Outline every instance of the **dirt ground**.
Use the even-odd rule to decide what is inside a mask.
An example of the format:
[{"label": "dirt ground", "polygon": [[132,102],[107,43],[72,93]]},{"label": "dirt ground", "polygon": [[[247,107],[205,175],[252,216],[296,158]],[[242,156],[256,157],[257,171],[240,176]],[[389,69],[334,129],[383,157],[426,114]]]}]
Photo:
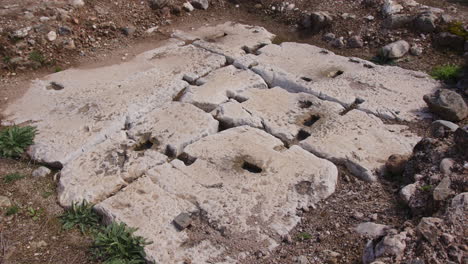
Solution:
[{"label": "dirt ground", "polygon": [[[39,48],[47,62],[38,67],[0,68],[0,112],[6,104],[12,103],[28,89],[27,81],[72,67],[95,67],[123,62],[144,51],[155,48],[169,38],[172,30],[177,29],[187,30],[208,24],[215,24],[231,21],[262,26],[278,36],[275,43],[290,41],[312,44],[323,47],[341,55],[370,59],[375,56],[382,45],[401,37],[411,40],[420,39],[420,34],[409,31],[394,33],[379,32],[377,26],[383,18],[378,16],[366,26],[338,18],[330,33],[346,36],[351,32],[368,35],[370,44],[361,49],[338,49],[332,47],[322,40],[322,34],[312,35],[299,31],[295,23],[300,14],[294,11],[285,14],[271,11],[271,5],[279,5],[282,1],[271,0],[259,1],[233,1],[213,0],[208,11],[181,12],[180,15],[150,9],[146,1],[134,0],[88,0],[86,6],[73,14],[71,22],[65,22],[72,28],[77,48],[73,50],[62,49],[58,44],[51,45],[46,42],[37,47],[24,46],[18,50],[26,53]],[[350,175],[345,170],[341,170],[337,191],[324,203],[309,212],[303,212],[303,220],[290,234],[292,240],[283,243],[269,256],[247,259],[243,263],[296,263],[296,257],[300,255],[308,256],[311,263],[318,263],[327,258],[327,249],[340,254],[332,263],[361,263],[362,250],[365,242],[353,230],[356,225],[364,221],[375,221],[392,226],[400,226],[410,220],[410,213],[397,202],[398,186],[383,179],[375,184],[364,184]],[[55,173],[43,178],[32,178],[31,173],[38,165],[22,160],[0,159],[0,195],[9,197],[20,211],[7,217],[5,210],[0,211],[0,264],[75,264],[96,263],[89,256],[90,239],[76,231],[62,231],[58,217],[64,210],[57,204]],[[398,66],[414,70],[429,71],[435,66],[449,63],[461,64],[463,59],[458,52],[435,50],[428,41],[420,41],[425,49],[424,55],[419,57],[408,56],[404,60],[397,62]],[[0,28],[6,29],[0,32],[0,52],[14,56],[12,46],[20,43],[5,43],[8,28],[28,25],[28,21],[22,19],[22,14],[37,3],[33,1],[0,0],[0,6],[20,5],[10,10],[0,8]],[[362,9],[357,1],[323,0],[289,0],[303,11],[323,10],[338,13],[351,13],[361,17],[378,12],[374,9]],[[468,16],[468,3],[442,0],[421,0],[417,2],[445,9],[453,7],[458,11],[451,13],[455,18],[465,20]],[[14,182],[8,183],[2,179],[10,173],[20,173],[26,177]],[[130,24],[137,28],[135,33],[129,36],[122,34],[119,28]],[[145,34],[144,29],[158,25],[158,30],[152,34]],[[33,11],[36,16],[48,15],[49,9]],[[98,39],[99,44],[88,41],[90,37]],[[108,21],[112,21],[116,27],[106,27]],[[262,9],[256,8],[255,4],[262,4]],[[92,31],[94,25],[100,26]]]}]

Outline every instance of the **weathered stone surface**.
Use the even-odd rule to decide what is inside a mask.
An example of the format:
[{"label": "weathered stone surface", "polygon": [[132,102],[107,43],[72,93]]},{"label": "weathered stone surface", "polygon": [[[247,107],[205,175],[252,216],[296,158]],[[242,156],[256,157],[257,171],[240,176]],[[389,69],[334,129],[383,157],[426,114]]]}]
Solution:
[{"label": "weathered stone surface", "polygon": [[251,88],[256,88],[265,89],[268,87],[261,77],[249,71],[241,70],[237,69],[233,66],[228,66],[212,72],[207,76],[203,77],[204,84],[200,86],[189,86],[179,101],[191,103],[207,112],[214,110],[219,104],[226,102],[231,98],[235,98],[241,92]]},{"label": "weathered stone surface", "polygon": [[394,125],[386,125],[379,119],[373,116],[357,110],[354,110],[341,117],[340,115],[330,118],[324,117],[322,123],[318,123],[313,129],[312,135],[300,143],[302,147],[320,157],[328,159],[336,163],[345,165],[353,174],[367,181],[372,181],[376,180],[376,175],[381,172],[387,158],[395,153],[400,154],[410,154],[414,145],[418,142],[419,138],[411,133],[404,132],[406,126]]},{"label": "weathered stone surface", "polygon": [[429,242],[433,245],[435,245],[441,232],[438,228],[438,226],[442,224],[443,220],[439,218],[429,217],[425,217],[420,220],[420,222],[416,229],[421,236],[422,236]]},{"label": "weathered stone surface", "polygon": [[217,132],[219,123],[209,114],[191,104],[175,102],[171,102],[156,110],[144,116],[140,119],[132,124],[134,127],[130,129],[128,133],[130,137],[141,144],[152,144],[151,149],[155,149],[171,157],[178,157],[183,151],[184,147],[198,140],[203,137],[213,134]]},{"label": "weathered stone surface", "polygon": [[185,41],[193,42],[193,45],[203,48],[218,54],[225,55],[230,63],[237,58],[246,54],[246,50],[254,50],[264,45],[272,43],[270,42],[275,36],[263,28],[256,26],[250,26],[232,22],[228,22],[215,26],[207,27],[203,27],[188,33],[180,31],[175,31],[172,36]]},{"label": "weathered stone surface", "polygon": [[[336,166],[325,160],[318,158],[296,146],[286,149],[279,140],[261,130],[248,127],[237,127],[202,139],[186,147],[186,164],[177,159],[168,164],[157,166],[147,172],[148,177],[142,177],[121,192],[97,205],[97,209],[105,214],[108,221],[115,220],[140,228],[138,232],[154,242],[145,249],[159,263],[176,263],[184,258],[188,258],[194,263],[204,263],[209,259],[215,257],[225,249],[229,248],[229,244],[213,244],[209,241],[203,241],[210,246],[187,248],[179,247],[188,239],[186,231],[176,232],[172,221],[181,213],[202,213],[207,222],[244,251],[252,250],[250,241],[260,249],[271,249],[277,245],[275,238],[287,234],[297,223],[299,219],[295,212],[299,208],[306,208],[327,197],[334,192],[338,172]],[[249,245],[242,246],[244,239],[249,240]]]},{"label": "weathered stone surface", "polygon": [[[222,106],[217,115],[217,119],[227,124],[233,125],[247,125],[255,127],[263,127],[269,133],[290,144],[296,141],[301,130],[305,131],[309,133],[309,128],[316,121],[323,116],[335,115],[344,110],[339,104],[324,101],[319,99],[312,95],[303,93],[290,93],[283,89],[276,87],[268,90],[254,89],[248,90],[238,95],[239,99],[244,102],[237,104],[239,107],[233,107],[234,102],[230,102],[226,107]],[[260,125],[257,120],[261,121]]]},{"label": "weathered stone surface", "polygon": [[342,115],[344,109],[338,104],[321,100],[309,94],[301,93],[290,93],[281,88],[277,87],[269,90],[251,89],[239,94],[239,98],[246,101],[240,103],[230,102],[215,111],[216,118],[228,126],[237,125],[248,125],[254,127],[262,127],[269,133],[279,138],[288,144],[299,142],[302,147],[318,156],[346,166],[356,175],[366,180],[372,181],[376,179],[375,174],[382,167],[389,156],[396,153],[403,154],[409,154],[418,140],[416,136],[409,134],[405,136],[390,132],[390,130],[401,131],[406,127],[397,125],[385,125],[380,119],[360,111],[354,110]]},{"label": "weathered stone surface", "polygon": [[432,123],[430,129],[431,135],[435,137],[443,137],[449,132],[455,132],[459,127],[459,126],[449,121],[443,120],[437,120],[433,122]]},{"label": "weathered stone surface", "polygon": [[11,201],[8,197],[4,196],[0,196],[0,208],[4,208],[8,207],[12,205]]},{"label": "weathered stone surface", "polygon": [[418,184],[415,183],[407,185],[400,190],[399,195],[400,199],[407,204],[409,204],[416,191],[417,185]]},{"label": "weathered stone surface", "polygon": [[179,42],[146,52],[138,56],[130,62],[94,69],[72,69],[50,75],[31,83],[31,87],[23,97],[6,109],[5,114],[7,123],[21,123],[27,121],[33,121],[39,132],[35,139],[35,144],[30,149],[29,153],[34,160],[60,167],[81,154],[85,152],[114,132],[124,128],[127,123],[173,99],[176,95],[188,85],[182,78],[183,74],[190,73],[201,76],[219,67],[225,63],[225,58],[220,56],[190,45],[184,46]]},{"label": "weathered stone surface", "polygon": [[360,223],[356,228],[356,232],[363,236],[366,236],[373,239],[378,237],[383,236],[386,234],[386,230],[390,228],[390,227],[386,225],[378,224],[371,222]]},{"label": "weathered stone surface", "polygon": [[129,183],[145,174],[146,171],[153,167],[163,163],[167,160],[166,156],[161,154],[154,150],[138,151],[132,148],[138,143],[127,138],[123,132],[117,133],[102,143],[92,150],[82,155],[65,165],[60,174],[60,178],[58,186],[58,197],[59,203],[63,206],[68,207],[74,202],[80,202],[84,200],[93,203],[101,201],[116,192]]},{"label": "weathered stone surface", "polygon": [[447,176],[442,179],[442,180],[436,187],[433,192],[433,197],[435,201],[442,201],[446,200],[449,196],[453,194],[453,192],[450,187],[451,183],[451,181],[449,177]]},{"label": "weathered stone surface", "polygon": [[242,59],[249,64],[243,67],[256,65],[252,69],[263,77],[270,87],[278,86],[291,92],[304,92],[313,94],[323,99],[338,102],[344,105],[352,105],[357,97],[366,101],[362,104],[358,108],[385,118],[413,121],[428,115],[421,112],[426,105],[422,99],[424,94],[435,91],[439,84],[424,73],[405,70],[398,67],[388,67],[375,65],[370,62],[358,59],[351,59],[339,56],[311,45],[294,43],[283,43],[279,45],[269,45],[260,49],[260,56],[247,56],[250,60]]},{"label": "weathered stone surface", "polygon": [[385,46],[381,49],[381,54],[384,58],[393,59],[401,58],[402,57],[408,53],[410,49],[410,47],[409,43],[403,40],[400,40],[389,44]]},{"label": "weathered stone surface", "polygon": [[428,94],[423,97],[424,100],[427,104],[430,110],[441,117],[447,120],[456,122],[464,119],[468,114],[468,107],[465,102],[462,96],[455,92],[445,89],[436,91],[434,94]]},{"label": "weathered stone surface", "polygon": [[396,235],[388,235],[378,243],[375,247],[375,254],[376,258],[380,257],[391,256],[397,258],[395,259],[400,259],[402,256],[406,247],[406,241],[405,243],[406,235],[406,234],[407,233],[403,232]]},{"label": "weathered stone surface", "polygon": [[434,13],[430,12],[425,12],[419,15],[418,15],[414,21],[414,25],[416,29],[417,30],[424,33],[430,33],[435,31],[436,29],[436,23],[437,17]]},{"label": "weathered stone surface", "polygon": [[44,177],[51,173],[51,170],[46,167],[42,166],[38,168],[33,171],[32,174],[33,177]]}]

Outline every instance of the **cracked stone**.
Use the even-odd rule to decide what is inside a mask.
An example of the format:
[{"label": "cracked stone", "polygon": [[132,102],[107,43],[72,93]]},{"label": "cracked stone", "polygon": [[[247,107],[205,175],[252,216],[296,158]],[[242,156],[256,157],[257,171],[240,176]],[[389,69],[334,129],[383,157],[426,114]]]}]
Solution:
[{"label": "cracked stone", "polygon": [[253,88],[265,89],[268,87],[261,77],[249,71],[241,70],[236,69],[234,66],[228,66],[214,71],[203,78],[204,85],[196,86],[190,86],[180,100],[183,102],[191,103],[207,112],[214,110],[219,104],[226,102],[231,98],[235,98],[241,92]]},{"label": "cracked stone", "polygon": [[[173,42],[158,49],[147,51],[128,62],[94,69],[72,69],[49,75],[40,80],[33,81],[25,95],[14,104],[9,105],[4,114],[8,117],[3,121],[7,124],[15,124],[27,121],[33,121],[39,132],[35,139],[35,143],[29,150],[28,154],[36,161],[54,166],[59,168],[104,140],[110,135],[123,128],[126,119],[134,120],[172,100],[175,95],[189,85],[181,79],[184,73],[191,72],[201,76],[225,64],[225,58],[191,45],[183,46],[182,42]],[[59,91],[46,89],[51,82],[59,83],[67,88]]]},{"label": "cracked stone", "polygon": [[[323,53],[321,48],[306,44],[292,43],[283,43],[279,45],[269,45],[258,50],[259,55],[254,57],[256,66],[252,67],[253,71],[261,75],[270,87],[278,86],[291,92],[303,92],[312,94],[322,99],[340,103],[344,106],[352,105],[357,97],[364,99],[365,103],[359,105],[359,109],[376,115],[383,118],[413,121],[429,116],[423,112],[425,105],[422,99],[423,95],[435,91],[439,84],[425,73],[411,71],[396,67],[388,67],[376,65],[364,60],[356,60],[350,61],[348,58],[336,55],[331,52]],[[338,71],[343,73],[337,76],[329,74]],[[311,82],[304,81],[304,76],[312,80]]]}]

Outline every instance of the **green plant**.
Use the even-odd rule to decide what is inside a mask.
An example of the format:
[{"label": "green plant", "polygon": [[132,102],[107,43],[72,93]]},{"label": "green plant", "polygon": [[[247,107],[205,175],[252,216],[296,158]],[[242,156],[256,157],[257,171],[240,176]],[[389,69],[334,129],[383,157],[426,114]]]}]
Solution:
[{"label": "green plant", "polygon": [[459,21],[454,21],[449,24],[447,28],[447,31],[455,35],[462,37],[466,40],[468,40],[468,32],[463,25],[463,23]]},{"label": "green plant", "polygon": [[12,173],[5,175],[3,178],[4,182],[7,183],[11,183],[18,180],[25,178],[27,176],[17,173]]},{"label": "green plant", "polygon": [[11,60],[11,57],[7,56],[5,56],[3,57],[3,61],[5,64],[9,64]]},{"label": "green plant", "polygon": [[41,52],[34,50],[36,51],[32,51],[29,55],[29,59],[38,63],[43,64],[45,61],[45,59]]},{"label": "green plant", "polygon": [[18,213],[20,209],[17,205],[13,205],[13,206],[8,207],[6,211],[5,215],[8,216],[14,215]]},{"label": "green plant", "polygon": [[134,235],[134,233],[137,229],[128,227],[123,223],[116,223],[114,222],[101,230],[95,236],[92,251],[95,257],[107,264],[146,264],[144,246],[152,243],[146,241],[143,237]]},{"label": "green plant", "polygon": [[56,73],[59,72],[63,71],[63,68],[59,66],[56,66],[54,70]]},{"label": "green plant", "polygon": [[448,81],[457,79],[458,76],[462,70],[462,67],[456,65],[449,64],[445,65],[436,67],[432,70],[431,75],[433,78],[437,80]]},{"label": "green plant", "polygon": [[29,207],[28,210],[28,215],[34,220],[38,220],[41,215],[42,215],[43,211],[43,209],[35,209],[31,207]]},{"label": "green plant", "polygon": [[34,138],[36,134],[36,128],[29,126],[22,127],[14,126],[0,131],[0,156],[7,157],[18,157],[24,152],[26,148],[34,143]]},{"label": "green plant", "polygon": [[431,185],[423,185],[425,186],[421,186],[420,189],[425,192],[428,192],[432,190],[433,186]]},{"label": "green plant", "polygon": [[74,228],[75,226],[78,227],[81,232],[84,233],[89,230],[95,230],[99,224],[100,220],[99,216],[93,209],[93,205],[88,203],[88,202],[84,200],[80,203],[73,203],[71,208],[65,212],[60,218],[62,223],[62,227],[67,230]]},{"label": "green plant", "polygon": [[298,238],[301,240],[308,240],[312,238],[312,235],[306,232],[303,232],[298,234]]}]

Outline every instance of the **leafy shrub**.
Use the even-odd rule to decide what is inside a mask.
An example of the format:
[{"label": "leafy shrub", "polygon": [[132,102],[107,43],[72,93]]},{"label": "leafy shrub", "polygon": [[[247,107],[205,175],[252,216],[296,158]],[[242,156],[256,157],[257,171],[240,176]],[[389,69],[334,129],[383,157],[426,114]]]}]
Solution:
[{"label": "leafy shrub", "polygon": [[7,183],[11,183],[15,181],[19,180],[26,177],[27,176],[17,173],[12,173],[5,175],[3,178],[4,182]]},{"label": "leafy shrub", "polygon": [[459,66],[449,64],[441,66],[435,67],[431,73],[431,75],[434,79],[438,80],[447,81],[456,80],[458,76],[462,70],[463,69]]},{"label": "leafy shrub", "polygon": [[66,230],[73,229],[71,228],[77,227],[83,233],[89,230],[94,230],[98,226],[101,219],[97,213],[93,209],[93,205],[88,203],[87,201],[82,201],[81,204],[77,203],[73,203],[71,208],[65,212],[60,218],[62,223],[62,227]]},{"label": "leafy shrub", "polygon": [[372,62],[379,65],[389,65],[393,66],[396,65],[395,61],[392,59],[386,57],[382,55],[377,55],[373,57],[369,60]]},{"label": "leafy shrub", "polygon": [[7,157],[19,157],[26,149],[26,148],[34,143],[34,138],[36,134],[36,128],[29,126],[24,127],[12,126],[14,127],[9,127],[0,132],[0,156]]},{"label": "leafy shrub", "polygon": [[100,230],[95,236],[92,251],[96,258],[104,262],[104,264],[146,264],[144,246],[152,243],[146,241],[143,237],[135,236],[134,233],[137,229],[128,227],[123,223],[113,223]]}]

